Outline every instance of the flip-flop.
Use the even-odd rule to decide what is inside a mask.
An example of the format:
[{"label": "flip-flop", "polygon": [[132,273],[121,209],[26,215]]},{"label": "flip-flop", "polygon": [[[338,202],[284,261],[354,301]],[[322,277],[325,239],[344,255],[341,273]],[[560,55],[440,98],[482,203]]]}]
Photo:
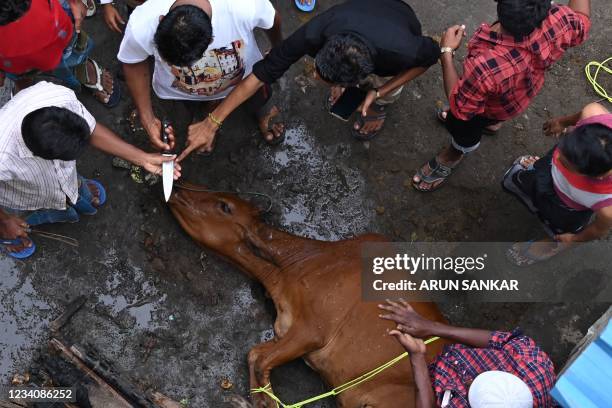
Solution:
[{"label": "flip-flop", "polygon": [[522,204],[526,206],[529,211],[534,214],[539,213],[531,198],[525,193],[522,190],[516,183],[514,179],[516,174],[520,171],[528,171],[533,170],[534,166],[532,164],[526,167],[521,163],[524,159],[537,156],[524,155],[517,158],[509,169],[504,174],[501,184],[504,191],[515,196]]},{"label": "flip-flop", "polygon": [[552,251],[551,253],[544,255],[537,255],[530,253],[530,249],[536,242],[534,239],[527,242],[518,242],[512,245],[506,252],[506,256],[509,261],[515,265],[521,267],[534,265],[534,264],[549,260],[563,250],[562,245],[558,251]]},{"label": "flip-flop", "polygon": [[[359,125],[359,129],[355,129],[354,126],[351,129],[351,133],[353,137],[360,141],[367,141],[371,140],[379,134],[382,130],[384,126],[384,122],[386,118],[386,114],[384,106],[380,105],[372,104],[371,108],[378,113],[371,115],[363,116],[359,113],[356,123]],[[383,120],[383,125],[377,130],[367,133],[361,133],[361,129],[369,122],[380,121],[378,120]]]},{"label": "flip-flop", "polygon": [[91,17],[95,15],[97,9],[95,0],[91,0],[91,2],[88,0],[82,0],[82,2],[86,8],[87,9],[86,13],[86,17]]},{"label": "flip-flop", "polygon": [[17,245],[21,243],[23,239],[20,238],[12,240],[1,240],[3,252],[9,256],[15,259],[25,259],[31,256],[36,250],[36,246],[34,242],[30,240],[32,245],[29,247],[27,247],[22,250],[18,252],[10,252],[3,247],[6,245]]},{"label": "flip-flop", "polygon": [[301,4],[299,0],[294,0],[294,2],[297,8],[302,11],[305,12],[310,12],[314,10],[316,4],[316,0],[311,0],[311,4],[310,5],[306,3],[302,4]]},{"label": "flip-flop", "polygon": [[[418,191],[423,192],[432,192],[437,190],[445,183],[452,173],[454,167],[450,167],[442,164],[438,162],[436,156],[427,163],[432,171],[429,175],[425,175],[422,170],[423,166],[420,167],[416,174],[420,179],[419,183],[412,182],[413,187]],[[432,185],[439,181],[441,182],[434,187],[427,189],[420,188],[419,185],[423,182]]]},{"label": "flip-flop", "polygon": [[91,192],[88,187],[83,189],[83,194],[80,195],[78,201],[73,206],[78,213],[86,215],[94,215],[98,212],[96,211],[105,204],[107,197],[105,189],[99,181],[92,179],[81,178],[81,182],[95,185],[98,191],[98,197],[99,203],[97,207],[93,206],[91,202],[93,198],[93,194]]},{"label": "flip-flop", "polygon": [[[92,90],[93,93],[101,91],[107,93],[102,84],[102,78],[104,71],[95,60],[88,58],[86,62],[77,67],[75,71],[77,78],[83,87]],[[97,98],[96,99],[105,106],[109,108],[113,108],[119,104],[122,95],[120,83],[115,74],[113,77],[113,90],[109,97],[108,101],[106,103],[101,101]],[[87,68],[88,62],[92,63],[94,67],[96,76],[96,82],[93,84],[89,84],[90,80]]]}]

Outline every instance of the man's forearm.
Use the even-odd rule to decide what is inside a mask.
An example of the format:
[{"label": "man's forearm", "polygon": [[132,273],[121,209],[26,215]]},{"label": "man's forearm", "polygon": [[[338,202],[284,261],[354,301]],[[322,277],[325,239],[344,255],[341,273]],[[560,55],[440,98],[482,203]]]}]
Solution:
[{"label": "man's forearm", "polygon": [[280,14],[276,12],[273,26],[268,30],[265,31],[271,43],[272,47],[276,47],[281,43],[283,39],[282,32],[282,20]]},{"label": "man's forearm", "polygon": [[220,121],[224,121],[234,110],[256,93],[263,84],[254,74],[250,74],[249,76],[239,83],[223,101],[222,103],[213,110],[212,115]]},{"label": "man's forearm", "polygon": [[582,231],[574,235],[574,242],[587,242],[603,238],[609,234],[612,226],[612,219],[603,215],[604,214],[597,213],[596,216],[595,221],[589,225]]},{"label": "man's forearm", "polygon": [[590,17],[591,5],[591,1],[589,0],[569,0],[568,6],[575,11],[582,14],[588,16],[586,17]]},{"label": "man's forearm", "polygon": [[100,150],[110,155],[117,156],[134,164],[139,165],[143,165],[143,160],[145,152],[138,148],[126,142],[107,127],[98,123],[95,128],[91,136],[91,145]]},{"label": "man's forearm", "polygon": [[442,65],[444,86],[447,97],[450,98],[453,89],[459,80],[459,76],[455,67],[453,57],[451,53],[446,52],[442,54],[441,59]]},{"label": "man's forearm", "polygon": [[378,90],[381,96],[384,96],[392,93],[399,88],[404,85],[426,72],[427,68],[421,67],[416,67],[405,71],[396,76],[391,79],[381,87]]},{"label": "man's forearm", "polygon": [[148,121],[154,118],[151,100],[150,90],[151,82],[151,75],[148,59],[142,62],[134,64],[123,64],[123,68],[127,85],[137,110],[140,116],[141,121]]},{"label": "man's forearm", "polygon": [[415,408],[433,408],[435,405],[433,390],[431,381],[427,365],[424,354],[418,354],[412,355],[411,353],[410,358],[416,390],[415,393]]},{"label": "man's forearm", "polygon": [[491,331],[486,330],[457,327],[452,326],[441,323],[433,322],[431,329],[431,335],[437,336],[454,341],[455,342],[479,348],[484,348],[488,346],[491,335]]},{"label": "man's forearm", "polygon": [[580,119],[582,112],[578,112],[578,113],[561,117],[559,119],[560,124],[566,127],[575,125]]}]

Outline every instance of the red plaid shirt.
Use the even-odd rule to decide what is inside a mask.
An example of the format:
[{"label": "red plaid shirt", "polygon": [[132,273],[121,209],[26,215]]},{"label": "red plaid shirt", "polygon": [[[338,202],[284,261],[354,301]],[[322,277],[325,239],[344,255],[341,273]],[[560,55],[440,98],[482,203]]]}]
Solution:
[{"label": "red plaid shirt", "polygon": [[543,21],[541,26],[520,42],[515,41],[514,37],[495,32],[486,24],[481,25],[469,42],[468,47],[468,54],[464,62],[464,73],[454,88],[449,99],[451,110],[454,116],[462,120],[469,120],[475,116],[480,115],[490,119],[502,121],[515,117],[525,110],[544,85],[545,72],[555,62],[560,59],[568,48],[579,45],[587,39],[590,28],[590,19],[584,15],[576,12],[566,6],[553,5],[547,18]]},{"label": "red plaid shirt", "polygon": [[437,403],[440,407],[446,390],[452,391],[449,408],[469,408],[468,395],[469,386],[478,375],[486,371],[494,370],[507,372],[516,375],[527,384],[533,395],[534,407],[543,408],[556,406],[549,394],[555,382],[554,365],[545,352],[540,349],[531,338],[523,335],[519,329],[515,329],[512,333],[506,332],[493,332],[487,348],[474,348],[459,344],[446,346],[444,350],[429,367]]}]

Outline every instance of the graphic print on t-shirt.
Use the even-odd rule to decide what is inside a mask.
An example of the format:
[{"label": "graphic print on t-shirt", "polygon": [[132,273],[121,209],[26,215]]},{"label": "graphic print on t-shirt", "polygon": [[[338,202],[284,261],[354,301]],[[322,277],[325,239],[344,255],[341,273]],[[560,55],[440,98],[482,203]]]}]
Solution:
[{"label": "graphic print on t-shirt", "polygon": [[192,95],[211,96],[221,93],[230,87],[237,85],[243,77],[245,71],[244,56],[244,40],[236,40],[228,46],[209,50],[208,49],[202,58],[190,67],[185,67],[171,66],[172,73],[175,77],[172,87]]}]

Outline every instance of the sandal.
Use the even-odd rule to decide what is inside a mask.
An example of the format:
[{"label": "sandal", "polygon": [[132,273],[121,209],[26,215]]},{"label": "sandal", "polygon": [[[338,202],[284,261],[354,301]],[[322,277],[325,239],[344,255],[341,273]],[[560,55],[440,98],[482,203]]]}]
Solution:
[{"label": "sandal", "polygon": [[0,240],[0,244],[2,244],[2,248],[4,253],[9,256],[15,259],[25,259],[31,256],[36,250],[36,246],[34,242],[28,238],[24,238],[25,240],[30,241],[31,245],[30,247],[26,247],[20,251],[16,252],[12,252],[7,250],[5,246],[9,245],[11,246],[18,245],[24,242],[23,238],[19,238],[12,240]]},{"label": "sandal", "polygon": [[[102,81],[103,73],[108,71],[100,67],[95,60],[88,58],[86,62],[75,68],[75,73],[77,78],[83,87],[93,90],[94,95],[97,91],[106,94],[104,100],[97,99],[104,105],[109,108],[112,108],[118,105],[121,99],[121,89],[119,85],[119,82],[116,77],[113,77],[113,87],[111,95],[103,88]],[[87,67],[89,62],[93,63],[96,75],[96,82],[91,85]]]},{"label": "sandal", "polygon": [[[450,109],[450,105],[446,104],[441,107],[436,108],[436,116],[439,122],[445,125],[447,120],[445,114],[447,114]],[[484,135],[493,136],[497,134],[499,132],[500,128],[493,128],[493,130],[490,126],[486,126],[488,127],[483,128],[482,132]],[[490,125],[493,126],[497,126],[495,125]]]},{"label": "sandal", "polygon": [[304,12],[310,12],[314,10],[316,4],[316,0],[310,0],[310,4],[308,4],[308,0],[304,0],[304,1],[303,5],[299,0],[294,0],[296,7],[300,10]]},{"label": "sandal", "polygon": [[530,171],[534,169],[533,163],[527,166],[524,165],[525,160],[534,158],[539,160],[538,156],[523,155],[517,158],[509,169],[504,174],[501,185],[504,190],[510,194],[514,195],[522,204],[526,206],[529,211],[534,214],[538,214],[538,211],[531,198],[531,197],[524,192],[517,183],[521,181],[517,179],[519,171]]},{"label": "sandal", "polygon": [[95,0],[81,0],[87,10],[86,13],[86,17],[91,17],[95,15],[97,9]]},{"label": "sandal", "polygon": [[82,187],[79,190],[79,197],[76,204],[72,205],[78,213],[86,215],[94,215],[97,213],[97,209],[101,207],[105,204],[107,197],[105,189],[99,181],[92,179],[87,179],[83,177],[79,177],[80,182],[95,186],[98,191],[98,204],[96,207],[91,203],[94,197],[88,186]]},{"label": "sandal", "polygon": [[[383,128],[386,117],[385,107],[382,105],[372,104],[371,109],[378,113],[372,115],[362,116],[361,113],[356,121],[359,129],[352,128],[351,133],[353,137],[360,141],[367,141],[371,140],[378,135]],[[361,129],[369,122],[379,121],[380,120],[384,121],[379,129],[368,133],[361,133]]]},{"label": "sandal", "polygon": [[[433,157],[427,164],[432,171],[430,175],[425,175],[422,170],[423,165],[417,172],[416,176],[418,176],[420,180],[419,183],[412,182],[414,188],[419,191],[424,192],[432,192],[438,189],[446,182],[448,178],[452,173],[454,166],[452,167],[442,164],[438,162],[437,157]],[[433,186],[428,189],[424,189],[418,186],[424,182],[428,184]],[[434,188],[433,185],[439,181],[439,182]]]},{"label": "sandal", "polygon": [[546,254],[539,255],[533,254],[530,250],[537,241],[531,240],[527,242],[519,242],[512,245],[506,252],[507,259],[513,264],[520,267],[530,266],[550,259],[565,249],[565,245],[557,243],[557,247],[553,250]]}]

